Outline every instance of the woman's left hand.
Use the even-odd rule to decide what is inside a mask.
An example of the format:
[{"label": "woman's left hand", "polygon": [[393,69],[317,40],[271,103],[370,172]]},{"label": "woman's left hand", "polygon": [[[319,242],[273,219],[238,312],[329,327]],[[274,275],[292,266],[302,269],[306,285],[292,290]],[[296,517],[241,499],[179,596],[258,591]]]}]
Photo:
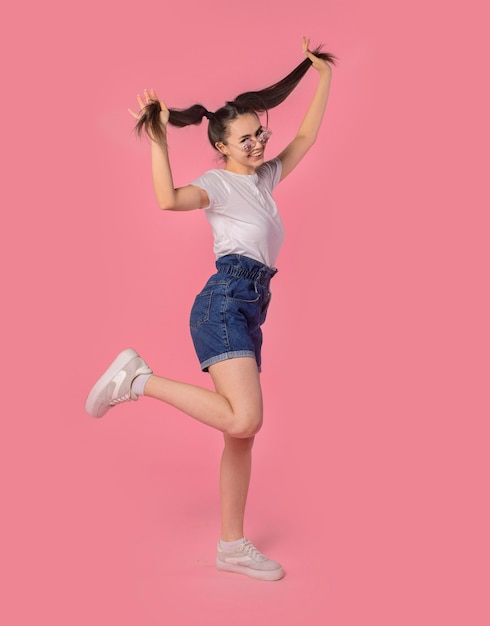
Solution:
[{"label": "woman's left hand", "polygon": [[302,41],[302,48],[303,52],[312,62],[313,68],[317,70],[321,74],[331,75],[331,68],[329,64],[325,61],[317,57],[313,54],[309,48],[310,39],[303,36]]}]

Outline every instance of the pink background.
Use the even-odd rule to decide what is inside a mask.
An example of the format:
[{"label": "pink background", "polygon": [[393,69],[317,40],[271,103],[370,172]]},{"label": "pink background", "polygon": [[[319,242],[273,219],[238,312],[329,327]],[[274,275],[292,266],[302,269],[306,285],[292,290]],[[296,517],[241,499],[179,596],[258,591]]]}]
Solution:
[{"label": "pink background", "polygon": [[[2,623],[7,625],[120,626],[253,624],[340,625],[489,624],[489,336],[488,49],[488,18],[483,2],[320,0],[290,5],[260,2],[126,3],[88,0],[78,4],[49,0],[8,6],[2,20],[3,195],[2,417]],[[118,351],[129,344],[139,350],[159,373],[201,384],[210,382],[198,369],[186,323],[193,297],[213,267],[210,232],[203,213],[165,214],[157,210],[151,185],[148,145],[133,138],[128,110],[143,87],[154,87],[170,106],[185,106],[200,100],[212,110],[241,91],[269,86],[299,63],[302,33],[339,55],[325,122],[316,147],[276,194],[287,229],[287,241],[280,258],[264,348],[265,425],[257,441],[247,532],[262,550],[283,562],[288,577],[273,585],[215,572],[213,564],[219,529],[217,481],[221,436],[164,406],[145,399],[96,421],[84,415],[83,404],[90,386]],[[171,131],[170,148],[176,184],[185,184],[215,163],[203,126]],[[268,149],[272,157],[293,137],[316,83],[312,71],[285,104],[269,115],[274,137]]]}]

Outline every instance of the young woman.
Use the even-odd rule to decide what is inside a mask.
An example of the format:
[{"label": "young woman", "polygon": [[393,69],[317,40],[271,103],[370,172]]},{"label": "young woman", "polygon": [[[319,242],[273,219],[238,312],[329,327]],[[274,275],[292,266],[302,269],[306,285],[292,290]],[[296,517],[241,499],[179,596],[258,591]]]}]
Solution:
[{"label": "young woman", "polygon": [[[303,37],[302,48],[306,59],[281,81],[261,91],[242,94],[213,113],[198,104],[184,110],[169,110],[153,90],[144,92],[144,99],[138,95],[139,113],[130,112],[137,121],[136,129],[140,132],[145,129],[151,144],[153,183],[158,204],[162,209],[180,211],[204,209],[213,229],[217,271],[207,282],[195,301],[190,317],[191,333],[202,370],[210,372],[215,391],[157,376],[134,350],[127,349],[120,353],[91,390],[86,402],[86,412],[95,417],[101,417],[116,404],[146,396],[168,403],[194,418],[222,432],[225,444],[220,469],[221,527],[216,566],[221,570],[240,573],[263,580],[278,580],[285,575],[281,565],[260,553],[244,535],[244,514],[250,478],[253,440],[262,423],[262,394],[259,374],[261,365],[262,325],[265,320],[270,298],[270,282],[276,271],[274,264],[283,239],[283,226],[271,193],[274,187],[293,170],[316,140],[329,94],[333,54],[309,51],[309,40]],[[209,120],[208,133],[211,144],[224,157],[224,169],[212,169],[186,187],[174,188],[167,148],[167,124],[182,126],[200,123],[205,116]],[[265,162],[265,149],[272,132],[260,122],[258,113],[265,113],[285,100],[311,66],[318,72],[317,88],[295,138],[276,158]]]}]

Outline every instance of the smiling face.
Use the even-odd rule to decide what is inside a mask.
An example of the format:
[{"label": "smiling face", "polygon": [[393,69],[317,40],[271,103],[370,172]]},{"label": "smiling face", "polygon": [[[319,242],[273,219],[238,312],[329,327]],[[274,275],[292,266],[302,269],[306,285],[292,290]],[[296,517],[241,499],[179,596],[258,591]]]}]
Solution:
[{"label": "smiling face", "polygon": [[233,172],[241,174],[253,174],[256,168],[264,162],[264,153],[265,143],[259,142],[259,137],[264,130],[256,113],[246,113],[237,117],[228,124],[228,133],[225,142],[217,142],[216,147],[226,158],[226,169]]}]

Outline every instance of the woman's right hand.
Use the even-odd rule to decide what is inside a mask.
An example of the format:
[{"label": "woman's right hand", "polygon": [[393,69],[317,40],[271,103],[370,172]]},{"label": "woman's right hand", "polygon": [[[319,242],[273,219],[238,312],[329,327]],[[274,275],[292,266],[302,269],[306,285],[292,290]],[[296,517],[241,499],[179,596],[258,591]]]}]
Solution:
[{"label": "woman's right hand", "polygon": [[[141,95],[137,94],[137,101],[140,108],[139,112],[136,112],[129,108],[128,111],[133,118],[139,121],[143,114],[146,106],[157,101],[160,107],[159,120],[163,130],[165,130],[169,119],[169,111],[165,103],[159,99],[154,89],[149,90],[145,89],[144,92],[144,100]],[[150,133],[150,138],[153,139],[153,138]]]}]

